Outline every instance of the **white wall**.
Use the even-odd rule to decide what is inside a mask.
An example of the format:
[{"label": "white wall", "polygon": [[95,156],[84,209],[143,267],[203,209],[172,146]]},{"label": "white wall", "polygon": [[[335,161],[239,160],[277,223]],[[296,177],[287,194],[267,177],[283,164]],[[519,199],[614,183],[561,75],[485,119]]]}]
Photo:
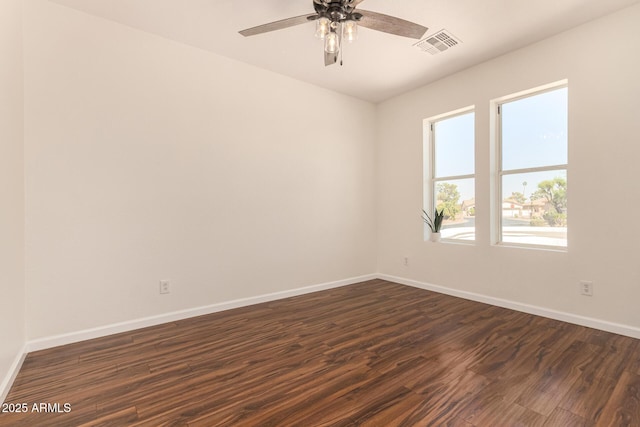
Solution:
[{"label": "white wall", "polygon": [[[381,104],[378,110],[379,272],[412,280],[592,318],[640,328],[640,264],[637,257],[640,252],[640,180],[637,173],[640,156],[640,25],[640,6],[635,6],[539,43],[487,62]],[[569,80],[569,247],[566,253],[491,246],[489,233],[490,147],[489,100],[566,78]],[[471,246],[455,244],[423,242],[423,226],[420,216],[422,201],[422,119],[470,105],[476,105],[476,159],[477,242]],[[590,298],[578,295],[579,279],[594,280],[595,294]],[[410,257],[409,267],[403,267],[403,256]]]},{"label": "white wall", "polygon": [[2,0],[0,4],[0,401],[2,401],[4,386],[9,380],[14,362],[25,344],[25,299],[24,276],[24,190],[23,167],[23,93],[22,46],[22,9],[21,0]]},{"label": "white wall", "polygon": [[[375,109],[373,105],[41,0],[29,0],[25,16],[25,146],[27,327],[29,339],[52,336],[175,311],[368,274],[375,271]],[[172,293],[159,296],[158,280],[172,279]]]}]

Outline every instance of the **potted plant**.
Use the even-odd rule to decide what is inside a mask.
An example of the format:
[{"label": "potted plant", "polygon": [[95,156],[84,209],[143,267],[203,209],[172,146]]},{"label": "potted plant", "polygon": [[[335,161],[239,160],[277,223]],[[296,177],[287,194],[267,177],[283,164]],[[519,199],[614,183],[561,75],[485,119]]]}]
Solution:
[{"label": "potted plant", "polygon": [[440,231],[444,217],[444,207],[439,213],[437,208],[435,208],[433,218],[423,209],[423,220],[431,230],[430,241],[434,242],[438,242],[441,237]]}]

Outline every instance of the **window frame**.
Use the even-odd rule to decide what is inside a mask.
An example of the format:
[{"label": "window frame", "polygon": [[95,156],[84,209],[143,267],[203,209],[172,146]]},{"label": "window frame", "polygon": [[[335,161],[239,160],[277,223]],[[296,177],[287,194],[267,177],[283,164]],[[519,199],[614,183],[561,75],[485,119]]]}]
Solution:
[{"label": "window frame", "polygon": [[[512,169],[504,170],[502,160],[503,160],[502,145],[503,141],[502,136],[502,106],[509,103],[565,88],[569,88],[568,80],[561,81],[552,83],[521,92],[492,101],[495,118],[495,145],[496,149],[495,192],[494,204],[495,214],[495,223],[494,244],[499,246],[547,250],[552,251],[564,252],[568,251],[569,241],[568,221],[567,224],[567,241],[565,246],[546,245],[527,243],[503,242],[503,224],[502,205],[504,198],[502,187],[502,183],[504,175],[511,175],[559,170],[566,171],[567,177],[567,192],[568,194],[569,158],[569,132],[567,132],[567,163],[547,166]],[[567,114],[567,131],[569,118]],[[569,107],[567,102],[567,112]]]},{"label": "window frame", "polygon": [[[429,148],[425,152],[425,157],[428,157],[428,161],[423,160],[423,169],[426,164],[429,170],[424,175],[423,201],[423,208],[431,214],[435,208],[436,196],[436,186],[438,182],[444,182],[453,180],[474,179],[474,200],[476,197],[476,144],[477,139],[476,134],[476,109],[474,104],[466,107],[428,118],[423,120],[424,128],[426,131],[427,137],[425,141]],[[473,158],[474,166],[472,174],[455,175],[436,178],[436,156],[435,123],[472,113],[473,113],[474,146]],[[474,240],[446,238],[442,237],[441,241],[452,243],[467,244],[472,245],[476,243],[477,239],[476,227],[474,223]],[[428,228],[425,223],[423,230],[423,240],[428,241],[429,239],[424,230]],[[429,206],[430,210],[425,209]]]}]

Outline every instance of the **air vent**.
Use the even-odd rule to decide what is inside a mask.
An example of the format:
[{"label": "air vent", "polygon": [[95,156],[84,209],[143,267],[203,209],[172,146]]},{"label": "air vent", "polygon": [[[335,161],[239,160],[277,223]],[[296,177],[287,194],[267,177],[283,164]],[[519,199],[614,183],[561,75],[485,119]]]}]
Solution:
[{"label": "air vent", "polygon": [[446,30],[440,30],[415,44],[415,46],[424,51],[434,55],[441,53],[460,44],[462,42]]}]

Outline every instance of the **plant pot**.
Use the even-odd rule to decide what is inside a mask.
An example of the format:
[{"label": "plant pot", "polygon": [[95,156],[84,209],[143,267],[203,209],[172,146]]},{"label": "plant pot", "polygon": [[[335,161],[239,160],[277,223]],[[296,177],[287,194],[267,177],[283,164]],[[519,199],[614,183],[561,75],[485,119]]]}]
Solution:
[{"label": "plant pot", "polygon": [[441,233],[439,232],[432,232],[430,235],[430,241],[433,242],[439,242],[441,238]]}]

